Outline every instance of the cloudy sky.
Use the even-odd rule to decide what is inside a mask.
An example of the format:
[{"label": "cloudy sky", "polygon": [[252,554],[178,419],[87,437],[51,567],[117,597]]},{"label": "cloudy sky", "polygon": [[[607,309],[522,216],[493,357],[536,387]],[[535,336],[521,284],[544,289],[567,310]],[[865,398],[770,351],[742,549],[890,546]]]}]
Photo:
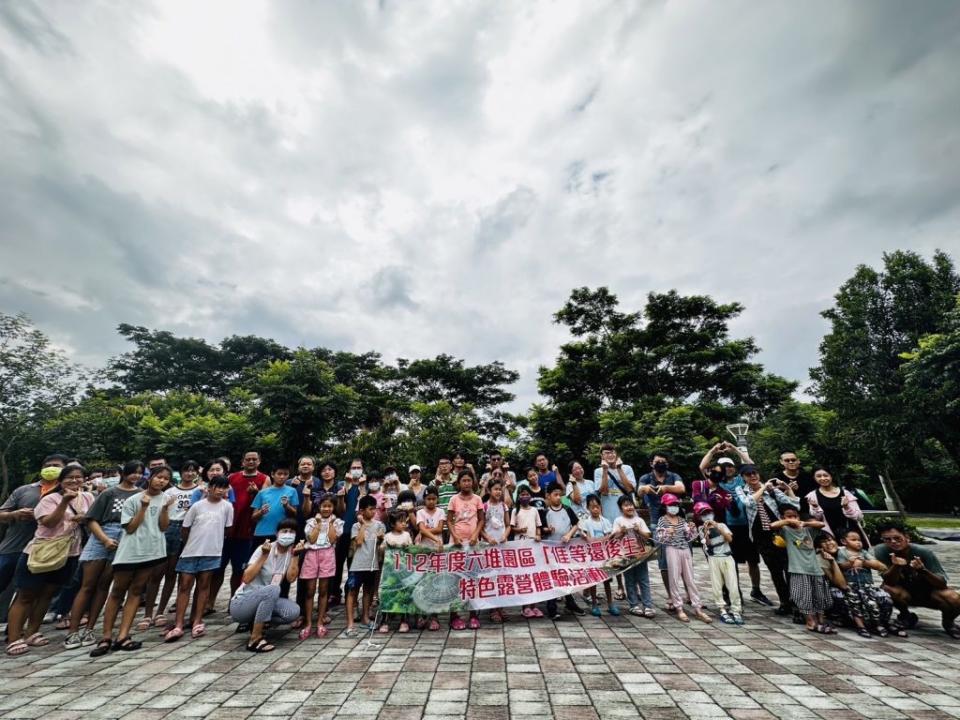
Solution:
[{"label": "cloudy sky", "polygon": [[734,332],[757,337],[769,369],[805,381],[825,327],[818,315],[858,263],[876,264],[887,249],[948,250],[960,261],[960,4],[953,2],[455,2],[184,1],[95,3],[16,0],[0,7],[0,311],[25,313],[79,360],[94,365],[125,348],[114,327],[122,321],[217,340],[233,333],[265,335],[287,344],[380,351],[388,358],[450,353],[478,363],[498,359],[521,372],[518,406],[534,399],[536,366],[550,362],[566,334],[550,321],[573,287],[608,285],[632,311],[651,290],[705,293],[747,305]]}]

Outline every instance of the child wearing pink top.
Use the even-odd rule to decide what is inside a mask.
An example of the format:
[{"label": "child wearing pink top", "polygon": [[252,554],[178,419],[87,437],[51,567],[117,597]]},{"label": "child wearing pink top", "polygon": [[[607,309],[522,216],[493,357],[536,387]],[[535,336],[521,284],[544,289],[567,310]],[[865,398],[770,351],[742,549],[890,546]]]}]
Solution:
[{"label": "child wearing pink top", "polygon": [[[447,522],[450,530],[451,544],[461,544],[466,547],[477,543],[484,523],[484,507],[481,498],[473,493],[474,476],[470,470],[465,469],[460,472],[457,480],[460,492],[449,501]],[[464,630],[467,626],[457,613],[451,613],[451,628],[455,630]],[[477,611],[470,611],[469,629],[480,629],[479,615]]]}]

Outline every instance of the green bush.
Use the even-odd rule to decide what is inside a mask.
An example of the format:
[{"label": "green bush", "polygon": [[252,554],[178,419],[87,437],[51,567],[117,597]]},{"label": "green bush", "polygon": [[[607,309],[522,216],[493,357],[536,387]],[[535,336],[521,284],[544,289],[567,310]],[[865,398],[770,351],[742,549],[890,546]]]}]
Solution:
[{"label": "green bush", "polygon": [[917,544],[931,544],[931,542],[920,533],[915,526],[909,523],[904,519],[895,515],[865,515],[861,524],[872,545],[876,545],[880,543],[880,536],[878,528],[882,524],[889,521],[895,521],[902,525],[908,533],[911,542]]}]

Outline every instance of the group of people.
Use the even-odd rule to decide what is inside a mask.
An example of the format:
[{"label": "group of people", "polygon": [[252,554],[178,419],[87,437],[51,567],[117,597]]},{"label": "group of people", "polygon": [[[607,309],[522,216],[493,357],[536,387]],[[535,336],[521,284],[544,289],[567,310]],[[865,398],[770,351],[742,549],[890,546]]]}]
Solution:
[{"label": "group of people", "polygon": [[[693,566],[706,562],[711,609],[723,624],[745,623],[738,566],[747,565],[751,602],[775,607],[761,589],[760,560],[766,566],[778,600],[775,612],[805,624],[810,633],[833,634],[841,624],[864,636],[904,636],[918,621],[910,606],[938,609],[947,635],[960,640],[960,599],[931,549],[911,543],[905,529],[893,522],[881,526],[880,544],[872,548],[862,526],[858,496],[840,487],[825,468],[804,472],[795,453],[783,452],[779,473],[765,481],[745,451],[720,442],[703,456],[699,477],[688,483],[671,469],[668,453],[655,453],[639,478],[611,444],[602,445],[599,465],[588,478],[584,461],[572,461],[564,473],[541,452],[519,478],[498,451],[491,452],[481,474],[459,453],[438,458],[436,474],[428,481],[419,465],[409,465],[404,483],[397,468],[370,471],[356,458],[342,474],[333,462],[302,456],[293,470],[280,463],[263,474],[259,452],[247,452],[235,473],[228,458],[183,462],[176,473],[162,456],[128,463],[115,471],[88,471],[76,460],[55,454],[45,458],[37,481],[17,488],[0,507],[0,589],[16,588],[8,612],[6,654],[16,657],[51,642],[40,630],[45,619],[56,621],[67,649],[89,648],[93,657],[142,647],[132,634],[157,628],[165,642],[202,637],[223,583],[229,578],[230,598],[226,611],[248,637],[247,650],[261,654],[276,649],[265,634],[270,626],[293,625],[301,640],[328,635],[332,609],[344,602],[347,638],[365,629],[382,631],[440,630],[439,617],[375,615],[383,548],[498,544],[514,538],[559,543],[631,536],[641,549],[652,544],[668,600],[666,610],[681,622],[713,623]],[[523,618],[621,614],[620,601],[633,616],[655,618],[648,563],[644,560],[599,587],[580,588],[588,609],[578,604],[579,591],[545,603],[545,613],[535,603],[518,608]],[[479,629],[480,613],[472,610],[466,619],[452,612],[448,624],[452,630]],[[491,610],[490,621],[505,622],[508,608]]]}]

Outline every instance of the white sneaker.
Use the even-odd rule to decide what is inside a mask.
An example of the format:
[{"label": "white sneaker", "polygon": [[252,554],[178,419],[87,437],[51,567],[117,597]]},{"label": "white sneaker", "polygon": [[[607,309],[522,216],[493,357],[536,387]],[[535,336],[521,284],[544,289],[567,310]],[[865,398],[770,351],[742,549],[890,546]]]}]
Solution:
[{"label": "white sneaker", "polygon": [[85,647],[93,645],[97,643],[98,639],[90,629],[81,631],[80,636],[81,645]]},{"label": "white sneaker", "polygon": [[42,624],[49,624],[54,622],[57,618],[56,612],[48,612],[43,616]]},{"label": "white sneaker", "polygon": [[71,633],[66,636],[63,641],[63,645],[65,649],[70,650],[78,649],[82,646],[81,635],[78,631],[75,633]]}]

